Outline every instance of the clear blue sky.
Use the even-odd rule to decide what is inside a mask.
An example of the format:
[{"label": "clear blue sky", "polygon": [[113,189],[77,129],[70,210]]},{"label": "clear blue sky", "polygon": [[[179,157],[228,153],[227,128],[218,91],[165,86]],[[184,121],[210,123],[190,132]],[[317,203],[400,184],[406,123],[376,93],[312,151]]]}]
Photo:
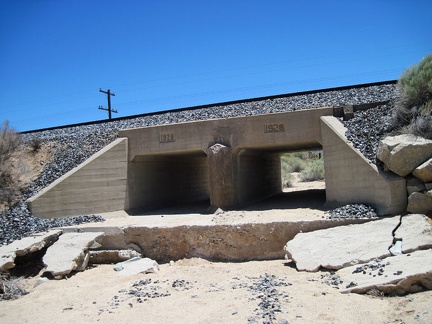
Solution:
[{"label": "clear blue sky", "polygon": [[134,0],[114,1],[0,0],[0,121],[7,120],[19,131],[30,130],[107,118],[107,111],[98,110],[98,105],[107,106],[107,98],[98,89],[109,89],[117,95],[112,98],[112,108],[119,111],[114,117],[234,100],[340,86],[397,79],[403,71],[432,51],[432,0],[301,1],[277,0]]}]

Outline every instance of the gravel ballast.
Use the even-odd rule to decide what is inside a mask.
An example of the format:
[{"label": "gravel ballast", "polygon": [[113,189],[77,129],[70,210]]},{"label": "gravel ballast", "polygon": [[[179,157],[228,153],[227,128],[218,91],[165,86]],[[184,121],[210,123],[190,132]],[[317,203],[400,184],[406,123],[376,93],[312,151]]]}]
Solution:
[{"label": "gravel ballast", "polygon": [[[77,224],[85,222],[103,221],[102,217],[94,215],[70,218],[46,220],[35,217],[28,211],[25,201],[67,172],[74,168],[115,139],[119,130],[124,129],[193,121],[265,114],[301,110],[329,106],[355,105],[392,100],[398,92],[394,83],[351,88],[347,89],[327,91],[274,98],[267,98],[234,103],[218,104],[201,108],[167,112],[126,119],[109,121],[109,122],[33,132],[23,134],[23,140],[28,143],[35,139],[43,143],[55,143],[58,149],[51,163],[47,164],[41,174],[23,193],[21,201],[7,210],[0,212],[0,245],[10,243],[14,240],[27,236],[32,233],[44,231],[50,228]],[[345,126],[352,130],[349,137],[369,159],[373,159],[373,147],[378,142],[377,138],[383,134],[387,126],[371,137],[370,132],[377,129],[377,115],[388,115],[389,104],[375,109],[371,118],[368,117],[369,111]],[[365,119],[367,124],[362,124]]]}]

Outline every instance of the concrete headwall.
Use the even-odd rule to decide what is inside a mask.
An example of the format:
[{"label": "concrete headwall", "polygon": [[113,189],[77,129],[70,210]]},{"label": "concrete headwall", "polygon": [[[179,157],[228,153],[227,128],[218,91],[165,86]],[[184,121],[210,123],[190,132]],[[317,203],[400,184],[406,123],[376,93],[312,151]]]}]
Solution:
[{"label": "concrete headwall", "polygon": [[335,117],[325,116],[321,118],[321,125],[323,152],[325,160],[326,201],[329,206],[346,204],[351,203],[362,203],[367,204],[376,208],[378,213],[382,215],[403,213],[406,210],[407,200],[405,179],[396,175],[379,170],[376,165],[371,163],[357,150],[348,142],[345,136],[346,128]]},{"label": "concrete headwall", "polygon": [[334,110],[331,106],[315,109],[263,115],[212,120],[121,130],[120,136],[127,137],[129,145],[128,158],[128,177],[126,209],[132,211],[149,210],[182,202],[209,199],[212,206],[227,209],[235,208],[246,204],[281,192],[280,153],[300,149],[321,149],[320,116],[333,115]]},{"label": "concrete headwall", "polygon": [[127,173],[127,144],[128,140],[125,138],[119,138],[107,146],[84,162],[61,177],[27,201],[29,208],[33,215],[43,218],[50,218],[83,215],[124,209],[126,191]]}]

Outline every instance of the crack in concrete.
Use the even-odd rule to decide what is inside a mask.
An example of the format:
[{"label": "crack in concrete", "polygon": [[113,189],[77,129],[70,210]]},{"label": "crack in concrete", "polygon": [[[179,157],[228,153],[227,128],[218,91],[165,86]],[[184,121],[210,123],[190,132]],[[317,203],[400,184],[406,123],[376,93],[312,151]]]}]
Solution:
[{"label": "crack in concrete", "polygon": [[392,242],[388,249],[390,253],[392,256],[402,254],[402,244],[403,238],[400,238],[396,237],[396,233],[402,224],[402,220],[403,216],[401,215],[399,219],[399,223],[396,226],[392,231]]}]

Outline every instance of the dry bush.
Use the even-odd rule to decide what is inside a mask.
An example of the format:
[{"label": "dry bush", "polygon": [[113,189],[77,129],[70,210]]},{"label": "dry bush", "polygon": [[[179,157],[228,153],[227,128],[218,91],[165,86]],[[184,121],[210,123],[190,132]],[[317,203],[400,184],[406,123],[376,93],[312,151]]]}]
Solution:
[{"label": "dry bush", "polygon": [[0,128],[0,165],[4,163],[5,161],[9,159],[12,154],[17,148],[21,141],[21,137],[14,129],[9,126],[9,122],[6,120]]},{"label": "dry bush", "polygon": [[0,278],[0,300],[11,300],[16,299],[24,295],[28,294],[24,287],[25,285],[25,281],[24,277],[18,277],[14,278],[10,278],[8,279],[4,278]]},{"label": "dry bush", "polygon": [[398,86],[400,94],[396,100],[393,112],[393,126],[399,129],[401,133],[408,133],[432,139],[432,54],[429,54],[418,63],[405,71],[398,80]]},{"label": "dry bush", "polygon": [[0,128],[0,205],[5,203],[9,205],[14,201],[19,192],[16,187],[13,180],[12,173],[12,165],[10,159],[12,155],[15,151],[19,145],[21,141],[21,137],[14,129],[10,127],[8,121],[4,121],[2,126]]}]

